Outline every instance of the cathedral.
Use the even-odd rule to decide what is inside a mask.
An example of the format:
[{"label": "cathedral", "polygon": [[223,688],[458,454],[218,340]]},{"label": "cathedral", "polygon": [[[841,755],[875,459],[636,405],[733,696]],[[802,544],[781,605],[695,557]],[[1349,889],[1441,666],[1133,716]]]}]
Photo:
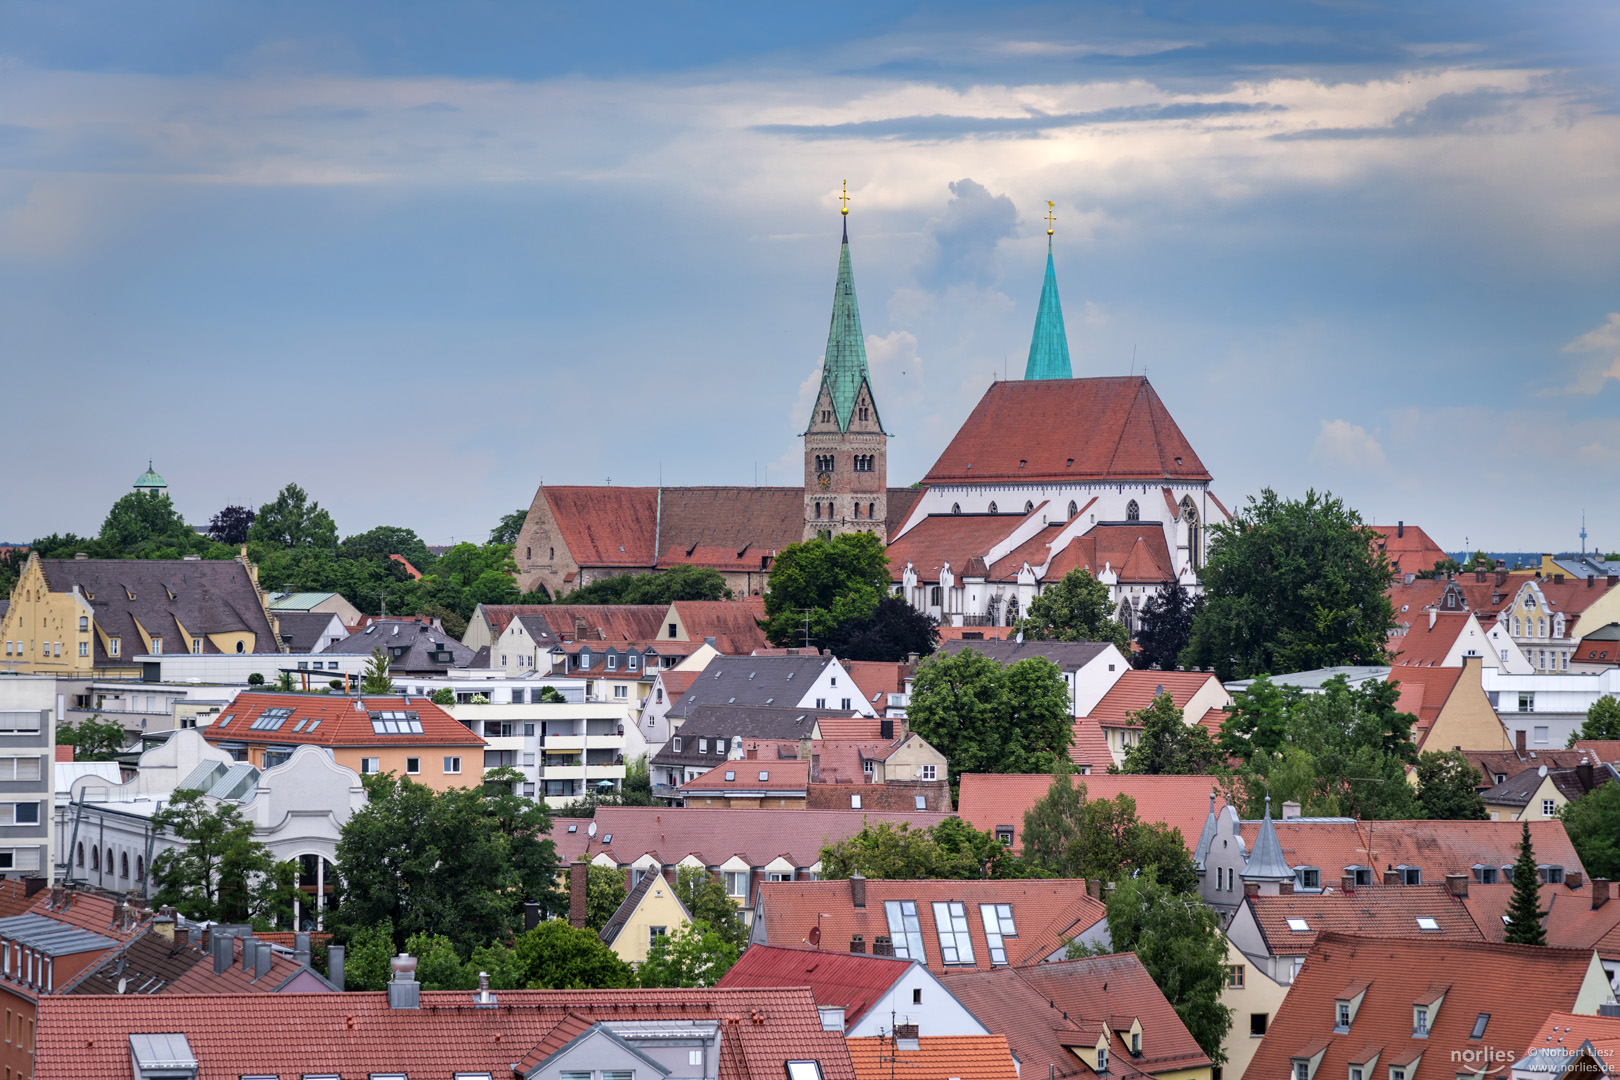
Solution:
[{"label": "cathedral", "polygon": [[1122,619],[1134,628],[1140,607],[1160,586],[1176,580],[1196,594],[1208,541],[1207,525],[1230,517],[1210,488],[1211,477],[1145,376],[1073,378],[1049,229],[1045,274],[1023,379],[993,383],[917,487],[888,487],[886,431],[870,379],[853,270],[846,204],[821,382],[803,434],[803,487],[657,487],[543,486],[537,491],[515,546],[520,588],[561,596],[605,577],[695,565],[716,568],[738,595],[761,595],[775,554],[791,542],[873,531],[886,540],[896,594],[948,626],[1008,626],[1046,585],[1078,567],[1107,585]]}]

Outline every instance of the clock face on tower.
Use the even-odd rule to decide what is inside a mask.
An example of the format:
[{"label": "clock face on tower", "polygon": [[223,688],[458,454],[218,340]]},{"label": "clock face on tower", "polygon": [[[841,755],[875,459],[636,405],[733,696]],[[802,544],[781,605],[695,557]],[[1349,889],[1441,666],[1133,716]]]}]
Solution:
[{"label": "clock face on tower", "polygon": [[818,475],[817,480],[818,487],[824,491],[830,488],[832,480],[831,474],[827,472],[823,472]]}]

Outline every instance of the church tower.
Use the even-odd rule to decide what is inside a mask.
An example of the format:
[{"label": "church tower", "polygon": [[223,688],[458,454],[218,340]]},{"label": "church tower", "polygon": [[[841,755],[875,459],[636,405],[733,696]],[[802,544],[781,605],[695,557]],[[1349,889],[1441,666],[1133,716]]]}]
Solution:
[{"label": "church tower", "polygon": [[804,434],[805,490],[804,539],[829,538],[843,533],[873,531],[884,537],[886,515],[886,433],[882,428],[871,387],[851,263],[847,231],[847,194],[841,207],[844,225],[829,331],[820,386],[809,424]]},{"label": "church tower", "polygon": [[1024,376],[1026,380],[1055,379],[1071,379],[1072,375],[1066,332],[1057,287],[1052,250],[1053,222],[1055,218],[1052,201],[1048,201],[1048,258],[1035,326]]}]

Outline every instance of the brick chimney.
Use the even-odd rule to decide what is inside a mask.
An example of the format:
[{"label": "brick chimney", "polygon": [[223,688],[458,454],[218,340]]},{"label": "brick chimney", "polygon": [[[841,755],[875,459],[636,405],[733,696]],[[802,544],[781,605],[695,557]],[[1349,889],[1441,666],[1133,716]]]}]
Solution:
[{"label": "brick chimney", "polygon": [[745,760],[753,761],[758,759],[758,747],[748,747],[745,752]]},{"label": "brick chimney", "polygon": [[1583,792],[1592,792],[1594,785],[1594,769],[1590,760],[1581,760],[1576,767],[1576,775],[1582,787]]},{"label": "brick chimney", "polygon": [[1527,754],[1527,731],[1520,729],[1515,732],[1515,746],[1517,754],[1521,759]]},{"label": "brick chimney", "polygon": [[1353,875],[1341,875],[1340,887],[1342,892],[1347,894],[1354,893],[1355,889],[1355,879]]},{"label": "brick chimney", "polygon": [[851,874],[849,878],[850,891],[853,907],[857,910],[866,910],[866,880],[858,871]]},{"label": "brick chimney", "polygon": [[1280,882],[1278,888],[1278,894],[1284,896],[1290,896],[1294,894],[1295,888],[1295,884],[1292,880]]},{"label": "brick chimney", "polygon": [[1448,873],[1445,877],[1445,881],[1449,894],[1460,899],[1468,896],[1468,875],[1461,873]]},{"label": "brick chimney", "polygon": [[917,1024],[913,1023],[896,1023],[893,1030],[893,1035],[895,1039],[917,1039],[919,1028]]},{"label": "brick chimney", "polygon": [[1498,587],[1505,586],[1507,579],[1507,573],[1505,569],[1500,569],[1502,560],[1498,560],[1498,568],[1495,573],[1494,581],[1494,585]]},{"label": "brick chimney", "polygon": [[853,953],[865,954],[866,950],[866,945],[863,935],[859,934],[854,934],[850,940],[849,951]]},{"label": "brick chimney", "polygon": [[1610,880],[1605,878],[1594,877],[1591,882],[1591,905],[1594,910],[1600,908],[1609,900],[1610,892]]},{"label": "brick chimney", "polygon": [[874,937],[871,952],[873,956],[894,956],[894,949],[891,938],[886,935],[879,935]]},{"label": "brick chimney", "polygon": [[1246,882],[1244,884],[1244,895],[1247,897],[1256,897],[1260,895],[1260,886],[1258,882]]},{"label": "brick chimney", "polygon": [[1400,872],[1392,869],[1387,869],[1383,872],[1382,881],[1385,886],[1393,886],[1400,885],[1402,876]]},{"label": "brick chimney", "polygon": [[1583,874],[1579,871],[1566,872],[1565,879],[1565,883],[1568,888],[1572,890],[1579,890],[1583,885]]},{"label": "brick chimney", "polygon": [[587,924],[587,892],[588,866],[583,860],[577,860],[569,867],[569,887],[570,893],[569,918],[571,926],[583,929]]},{"label": "brick chimney", "polygon": [[1282,820],[1289,820],[1301,818],[1302,811],[1302,807],[1300,803],[1295,801],[1286,801],[1282,803]]}]

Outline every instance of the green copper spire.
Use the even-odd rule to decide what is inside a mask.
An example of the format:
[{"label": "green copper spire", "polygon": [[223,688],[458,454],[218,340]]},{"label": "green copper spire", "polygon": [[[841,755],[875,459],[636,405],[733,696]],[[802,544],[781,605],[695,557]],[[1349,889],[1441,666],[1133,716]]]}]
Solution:
[{"label": "green copper spire", "polygon": [[1026,380],[1047,379],[1071,379],[1072,373],[1064,323],[1055,275],[1055,270],[1049,235],[1049,249],[1044,282],[1024,376]]},{"label": "green copper spire", "polygon": [[854,283],[845,216],[844,227],[828,337],[824,358],[822,383],[831,401],[835,419],[841,431],[848,431],[863,386],[873,403],[873,418],[876,419],[875,399],[870,390],[868,364]]}]

